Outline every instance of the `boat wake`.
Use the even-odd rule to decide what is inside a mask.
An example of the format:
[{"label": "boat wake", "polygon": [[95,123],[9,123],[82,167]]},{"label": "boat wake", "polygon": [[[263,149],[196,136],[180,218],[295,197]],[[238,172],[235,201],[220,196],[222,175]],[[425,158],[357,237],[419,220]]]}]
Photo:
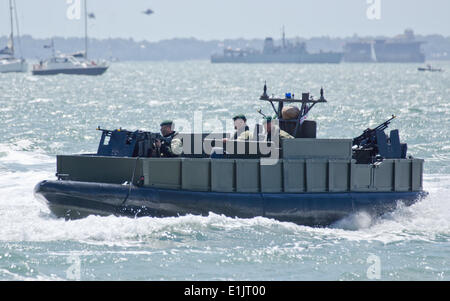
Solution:
[{"label": "boat wake", "polygon": [[55,218],[44,205],[37,201],[33,195],[33,186],[42,179],[54,177],[54,158],[41,153],[10,149],[0,145],[0,241],[50,241],[61,240],[80,241],[96,244],[137,244],[170,241],[182,243],[207,240],[212,237],[243,232],[259,235],[280,235],[296,237],[307,236],[312,233],[326,237],[331,236],[353,240],[376,240],[384,242],[413,239],[433,241],[434,240],[450,240],[450,175],[426,175],[425,180],[425,190],[429,191],[429,196],[412,206],[407,207],[400,204],[394,212],[378,217],[372,217],[364,212],[357,212],[325,228],[316,228],[281,222],[261,217],[246,219],[233,218],[211,213],[207,216],[187,216],[167,218],[142,217],[137,219],[111,216],[107,217],[91,216],[81,220],[67,221]]},{"label": "boat wake", "polygon": [[332,228],[338,230],[353,230],[342,234],[349,239],[378,240],[387,243],[397,241],[407,240],[438,241],[450,241],[450,176],[446,175],[426,175],[424,181],[424,190],[428,191],[429,195],[411,206],[405,206],[401,203],[398,203],[397,208],[393,211],[378,217],[373,217],[364,212],[358,212],[333,224]]},{"label": "boat wake", "polygon": [[373,225],[374,219],[369,213],[362,211],[363,212],[358,212],[350,215],[334,223],[329,227],[334,228],[335,228],[347,230],[355,230],[366,229]]},{"label": "boat wake", "polygon": [[[180,265],[186,265],[190,262],[203,263],[205,279],[262,279],[260,274],[244,273],[243,265],[261,264],[283,266],[283,272],[274,279],[302,279],[299,270],[303,267],[310,271],[319,263],[323,263],[315,275],[304,274],[322,280],[325,274],[331,279],[358,279],[365,276],[366,257],[373,253],[382,258],[382,262],[400,272],[389,278],[398,279],[411,274],[401,270],[414,265],[413,275],[424,275],[421,268],[408,261],[403,261],[403,252],[416,252],[414,259],[432,252],[437,260],[429,261],[433,269],[427,274],[430,279],[444,279],[440,266],[446,255],[441,252],[450,241],[450,175],[429,175],[425,177],[425,189],[431,194],[410,207],[399,204],[394,212],[374,218],[364,212],[358,212],[339,221],[329,227],[319,228],[298,225],[261,217],[246,219],[233,218],[211,213],[207,216],[188,216],[161,218],[143,217],[139,218],[90,216],[84,219],[68,221],[54,217],[46,207],[33,197],[33,186],[42,179],[54,177],[54,157],[17,148],[12,150],[0,145],[0,257],[0,279],[21,280],[46,280],[65,279],[65,268],[69,267],[68,258],[75,256],[82,258],[84,267],[96,269],[98,260],[103,260],[111,264],[111,270],[116,270],[116,265],[126,261],[130,270],[139,270],[139,265],[145,265],[151,270],[157,270],[168,266],[178,270]],[[352,266],[356,274],[339,273],[340,269],[335,269],[332,275],[325,272],[332,263],[344,266],[350,261],[362,267]],[[173,279],[204,279],[187,273],[193,269],[188,267],[175,275]],[[218,263],[223,272],[220,276],[210,273]],[[101,274],[100,267],[93,279],[108,279],[108,275]],[[131,279],[118,272],[118,278]],[[151,279],[166,279],[154,274]],[[274,277],[272,273],[263,279]]]}]

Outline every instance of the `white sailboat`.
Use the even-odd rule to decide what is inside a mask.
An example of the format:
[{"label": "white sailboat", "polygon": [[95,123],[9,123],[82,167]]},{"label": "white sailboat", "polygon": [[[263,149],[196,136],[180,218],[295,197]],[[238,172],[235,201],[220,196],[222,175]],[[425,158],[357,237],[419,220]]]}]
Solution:
[{"label": "white sailboat", "polygon": [[44,46],[52,49],[52,57],[33,66],[32,75],[52,75],[61,74],[84,75],[102,75],[110,66],[105,62],[97,62],[88,60],[88,41],[87,26],[88,20],[87,5],[87,1],[85,0],[84,5],[85,33],[85,48],[84,52],[80,52],[73,54],[55,54],[54,43],[52,39],[51,45]]},{"label": "white sailboat", "polygon": [[[14,7],[13,4],[13,0],[9,0],[10,14],[11,28],[11,32],[9,40],[5,48],[0,49],[0,73],[17,72],[26,72],[28,69],[28,65],[24,58],[15,58],[14,33],[14,25],[13,12],[16,12],[15,0],[14,1]],[[16,14],[16,21],[18,36],[20,42],[20,37],[18,25],[17,14]]]}]

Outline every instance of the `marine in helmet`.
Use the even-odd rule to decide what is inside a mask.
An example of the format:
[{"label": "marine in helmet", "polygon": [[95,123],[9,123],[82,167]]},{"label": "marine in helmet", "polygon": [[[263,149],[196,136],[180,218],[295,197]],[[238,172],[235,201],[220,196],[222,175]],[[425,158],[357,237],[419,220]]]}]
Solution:
[{"label": "marine in helmet", "polygon": [[181,139],[176,131],[174,131],[174,125],[173,121],[169,120],[165,120],[160,124],[161,128],[161,135],[166,139],[162,140],[156,140],[156,146],[159,150],[161,157],[176,157],[182,155],[183,151],[183,144]]},{"label": "marine in helmet", "polygon": [[275,125],[272,121],[272,117],[268,116],[264,118],[263,122],[266,135],[265,140],[268,141],[272,141],[272,137],[274,132],[279,131],[279,138],[282,139],[294,139],[294,137],[285,131],[280,129],[279,126]]},{"label": "marine in helmet", "polygon": [[[249,128],[246,123],[247,120],[245,116],[246,115],[240,114],[233,117],[234,125],[236,131],[235,132],[231,138],[231,140],[247,141],[252,139],[252,135]],[[228,140],[225,137],[224,142]]]}]

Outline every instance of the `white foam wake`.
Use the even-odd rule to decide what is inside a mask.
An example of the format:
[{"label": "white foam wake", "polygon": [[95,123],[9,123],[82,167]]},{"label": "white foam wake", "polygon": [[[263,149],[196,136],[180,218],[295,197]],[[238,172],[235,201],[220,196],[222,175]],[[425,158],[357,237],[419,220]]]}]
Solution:
[{"label": "white foam wake", "polygon": [[53,217],[46,206],[36,201],[33,195],[33,187],[41,180],[54,178],[55,158],[41,153],[7,149],[0,144],[0,183],[0,241],[44,241],[69,240],[100,244],[129,244],[154,243],[162,240],[174,233],[186,239],[193,241],[216,231],[225,235],[231,231],[244,230],[256,235],[267,234],[271,235],[275,234],[300,237],[313,234],[326,238],[330,236],[352,240],[374,240],[386,242],[417,239],[431,241],[450,241],[450,175],[429,175],[425,177],[425,189],[430,193],[427,198],[410,207],[400,207],[394,212],[373,220],[368,214],[361,212],[340,221],[330,228],[314,228],[285,223],[265,218],[239,219],[212,214],[206,217],[194,216],[167,218],[156,218],[146,217],[137,219],[110,216],[106,217],[91,216],[82,220],[67,221]]}]

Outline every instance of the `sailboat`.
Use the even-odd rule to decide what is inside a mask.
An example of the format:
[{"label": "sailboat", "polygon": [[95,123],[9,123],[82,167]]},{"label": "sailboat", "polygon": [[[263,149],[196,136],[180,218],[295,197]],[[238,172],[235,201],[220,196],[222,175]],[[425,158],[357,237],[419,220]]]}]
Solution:
[{"label": "sailboat", "polygon": [[[11,27],[11,31],[9,39],[7,44],[5,48],[0,49],[0,73],[15,72],[26,72],[28,68],[27,62],[22,58],[15,58],[14,35],[14,25],[13,14],[15,7],[15,0],[14,1],[14,8],[13,5],[13,0],[9,0],[10,14]],[[17,13],[16,15],[16,21],[18,36],[20,42],[20,37],[17,18]]]},{"label": "sailboat", "polygon": [[106,72],[109,66],[106,62],[96,62],[88,59],[88,40],[87,25],[89,16],[87,12],[87,1],[85,0],[84,3],[85,36],[85,51],[72,54],[55,54],[55,48],[54,41],[51,39],[51,44],[43,47],[52,49],[52,55],[50,59],[43,61],[41,61],[37,64],[33,66],[32,75],[53,75],[60,74],[83,75],[100,75]]}]

